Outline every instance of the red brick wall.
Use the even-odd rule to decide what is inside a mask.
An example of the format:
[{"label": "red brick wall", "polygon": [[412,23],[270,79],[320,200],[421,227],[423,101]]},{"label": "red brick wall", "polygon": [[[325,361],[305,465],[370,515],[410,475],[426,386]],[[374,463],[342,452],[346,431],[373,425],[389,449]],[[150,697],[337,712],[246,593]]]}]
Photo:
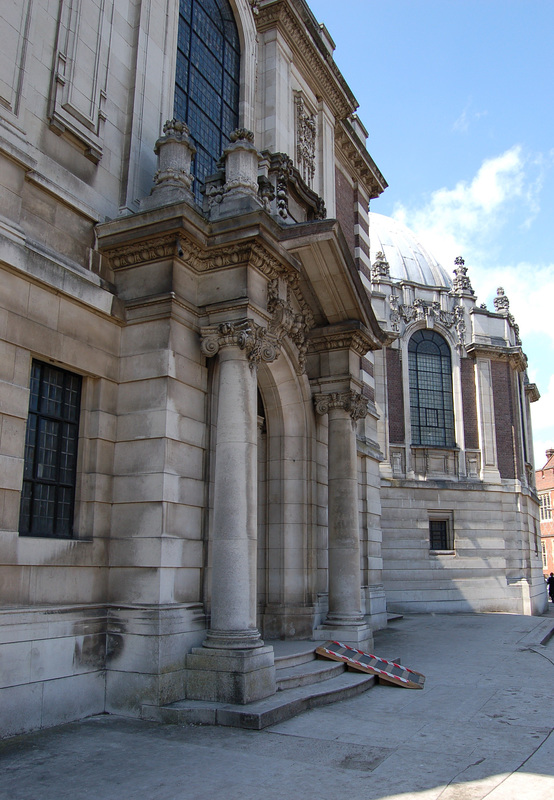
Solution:
[{"label": "red brick wall", "polygon": [[353,258],[356,243],[354,231],[355,220],[356,218],[355,212],[356,192],[345,175],[336,167],[335,170],[336,212],[336,217],[340,224]]},{"label": "red brick wall", "polygon": [[479,442],[477,412],[476,391],[474,363],[471,359],[463,358],[461,363],[462,403],[463,413],[465,448],[479,449]]},{"label": "red brick wall", "polygon": [[505,362],[494,361],[491,363],[492,383],[495,412],[496,437],[498,464],[501,477],[507,479],[515,479],[519,472],[519,441],[516,409],[514,405],[514,390],[511,371],[509,364]]},{"label": "red brick wall", "polygon": [[404,443],[405,437],[404,405],[400,351],[388,348],[386,351],[388,399],[389,421],[389,438],[391,443]]}]

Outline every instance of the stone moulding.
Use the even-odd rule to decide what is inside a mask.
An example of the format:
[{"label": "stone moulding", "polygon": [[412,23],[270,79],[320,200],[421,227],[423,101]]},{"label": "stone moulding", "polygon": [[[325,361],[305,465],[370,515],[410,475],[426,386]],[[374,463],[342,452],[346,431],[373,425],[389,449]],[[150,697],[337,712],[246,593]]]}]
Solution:
[{"label": "stone moulding", "polygon": [[359,330],[347,332],[336,333],[331,331],[327,332],[319,330],[316,332],[312,332],[309,337],[308,346],[309,352],[322,352],[334,350],[339,350],[350,349],[358,355],[363,356],[370,350],[374,348],[370,339],[367,334]]},{"label": "stone moulding", "polygon": [[527,368],[527,358],[519,346],[513,347],[497,347],[493,345],[486,345],[472,343],[466,346],[467,354],[472,358],[484,358],[493,361],[499,361],[508,362],[512,368],[519,372],[524,372]]},{"label": "stone moulding", "polygon": [[[268,332],[280,342],[286,335],[297,348],[297,370],[300,375],[306,371],[307,338],[310,329],[314,327],[313,315],[301,292],[298,272],[293,265],[281,261],[259,242],[252,241],[236,246],[228,246],[204,250],[181,233],[174,232],[118,247],[106,248],[104,254],[115,271],[158,262],[167,259],[177,259],[199,274],[214,270],[222,270],[242,265],[256,269],[268,279],[267,311],[268,315]],[[167,299],[177,299],[171,292]]]},{"label": "stone moulding", "polygon": [[348,120],[342,119],[335,125],[335,146],[347,162],[354,167],[357,180],[365,187],[370,199],[376,199],[384,190],[388,184],[363,144],[354,132]]}]

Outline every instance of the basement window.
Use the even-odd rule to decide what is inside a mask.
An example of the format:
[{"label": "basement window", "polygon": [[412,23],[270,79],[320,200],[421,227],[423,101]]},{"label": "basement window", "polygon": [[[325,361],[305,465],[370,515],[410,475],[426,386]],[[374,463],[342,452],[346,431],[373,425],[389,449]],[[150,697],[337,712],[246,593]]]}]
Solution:
[{"label": "basement window", "polygon": [[453,517],[452,513],[438,512],[429,512],[429,541],[430,551],[436,553],[454,553],[454,538]]}]

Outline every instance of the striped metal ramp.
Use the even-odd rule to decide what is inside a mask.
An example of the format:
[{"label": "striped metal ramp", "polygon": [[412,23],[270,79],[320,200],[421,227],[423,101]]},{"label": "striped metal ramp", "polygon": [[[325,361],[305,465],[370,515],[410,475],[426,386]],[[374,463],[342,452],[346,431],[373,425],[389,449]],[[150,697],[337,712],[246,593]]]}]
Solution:
[{"label": "striped metal ramp", "polygon": [[342,662],[351,668],[377,676],[380,681],[385,681],[405,688],[418,689],[424,689],[425,676],[399,664],[378,657],[353,648],[336,641],[330,641],[316,648],[316,654],[322,657]]}]

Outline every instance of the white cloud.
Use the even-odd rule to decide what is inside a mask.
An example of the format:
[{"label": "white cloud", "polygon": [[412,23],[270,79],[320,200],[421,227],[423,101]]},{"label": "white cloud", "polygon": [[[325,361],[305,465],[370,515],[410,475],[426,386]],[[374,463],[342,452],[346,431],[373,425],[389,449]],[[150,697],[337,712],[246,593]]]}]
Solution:
[{"label": "white cloud", "polygon": [[487,115],[487,111],[471,111],[472,99],[470,98],[462,112],[452,125],[452,131],[459,133],[467,133],[473,121],[477,121]]},{"label": "white cloud", "polygon": [[471,269],[470,273],[474,286],[480,297],[489,301],[489,308],[493,310],[492,300],[498,287],[503,286],[510,302],[510,310],[520,327],[525,345],[525,337],[537,334],[545,337],[545,345],[554,347],[554,327],[550,322],[552,315],[552,298],[554,298],[554,264],[539,265],[523,262],[515,265]]},{"label": "white cloud", "polygon": [[409,209],[401,204],[396,206],[393,216],[416,232],[447,268],[457,255],[471,256],[473,261],[478,260],[483,246],[490,243],[491,237],[505,221],[507,210],[518,208],[520,213],[522,204],[532,208],[532,213],[537,214],[539,184],[530,182],[526,177],[526,160],[519,145],[515,145],[501,155],[484,161],[474,178],[470,182],[460,181],[453,189],[443,188],[436,190],[425,205],[416,209]]}]

